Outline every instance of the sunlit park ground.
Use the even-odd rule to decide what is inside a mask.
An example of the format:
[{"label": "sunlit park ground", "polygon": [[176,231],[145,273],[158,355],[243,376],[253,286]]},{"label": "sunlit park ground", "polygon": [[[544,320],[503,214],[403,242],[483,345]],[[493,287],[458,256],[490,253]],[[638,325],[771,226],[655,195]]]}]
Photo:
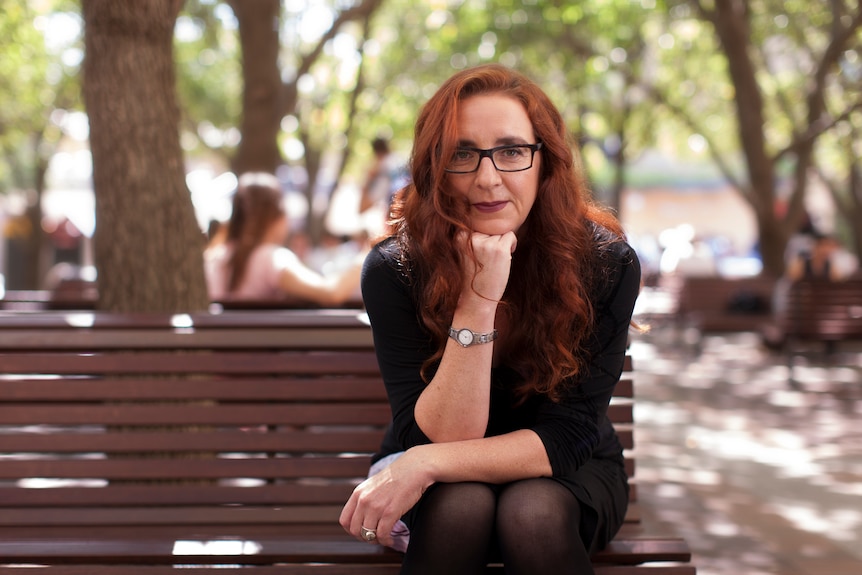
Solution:
[{"label": "sunlit park ground", "polygon": [[795,362],[794,383],[789,383],[786,357],[763,349],[756,334],[746,333],[706,337],[699,353],[669,322],[655,321],[649,333],[633,335],[631,350],[635,367],[639,491],[646,521],[685,537],[690,544],[699,575],[859,575],[862,571],[862,344],[845,344],[828,363],[816,357]]}]

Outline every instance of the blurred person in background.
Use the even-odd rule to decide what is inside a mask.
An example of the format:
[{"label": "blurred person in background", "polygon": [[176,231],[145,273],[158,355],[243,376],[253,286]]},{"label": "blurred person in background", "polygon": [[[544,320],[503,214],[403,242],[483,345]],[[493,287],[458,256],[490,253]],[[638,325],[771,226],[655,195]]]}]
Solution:
[{"label": "blurred person in background", "polygon": [[215,235],[204,253],[206,280],[211,301],[247,300],[275,300],[288,298],[322,306],[335,307],[357,298],[361,267],[365,252],[358,254],[351,265],[337,274],[325,275],[310,268],[292,251],[285,246],[289,231],[288,219],[283,203],[283,195],[278,179],[270,173],[251,172],[240,175],[233,200],[231,217]]},{"label": "blurred person in background", "polygon": [[390,207],[395,194],[406,184],[408,179],[403,161],[391,150],[388,140],[382,137],[376,137],[371,143],[374,157],[361,190],[359,211],[370,236],[379,237],[387,231],[387,222],[390,217]]},{"label": "blurred person in background", "polygon": [[800,279],[825,279],[833,281],[839,281],[846,278],[855,272],[858,264],[855,257],[832,235],[816,232],[812,234],[813,240],[808,249],[800,250],[787,262],[786,277],[792,281]]}]

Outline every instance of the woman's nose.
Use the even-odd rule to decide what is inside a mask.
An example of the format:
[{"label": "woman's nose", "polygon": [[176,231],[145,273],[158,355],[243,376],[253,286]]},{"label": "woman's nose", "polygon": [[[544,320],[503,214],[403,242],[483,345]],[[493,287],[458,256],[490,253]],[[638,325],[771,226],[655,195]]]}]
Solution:
[{"label": "woman's nose", "polygon": [[493,186],[498,184],[501,180],[499,171],[496,168],[490,157],[483,157],[480,161],[476,176],[477,182],[480,186]]}]

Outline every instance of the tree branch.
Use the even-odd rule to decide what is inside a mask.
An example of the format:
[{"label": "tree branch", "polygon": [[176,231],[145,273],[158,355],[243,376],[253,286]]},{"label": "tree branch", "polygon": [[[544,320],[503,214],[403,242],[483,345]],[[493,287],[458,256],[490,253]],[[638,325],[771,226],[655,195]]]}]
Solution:
[{"label": "tree branch", "polygon": [[819,120],[810,124],[805,132],[798,134],[790,144],[785,148],[779,151],[775,156],[776,161],[784,157],[797,152],[801,147],[809,146],[824,133],[829,131],[838,124],[846,120],[856,111],[862,109],[862,100],[857,100],[845,109],[840,115],[833,117],[821,116]]},{"label": "tree branch", "polygon": [[328,30],[319,40],[311,51],[302,56],[295,77],[292,81],[285,84],[284,95],[282,106],[282,115],[292,112],[296,106],[297,98],[297,88],[296,83],[298,79],[308,72],[319,57],[328,41],[335,37],[341,27],[349,21],[369,19],[374,12],[379,8],[384,0],[366,0],[361,3],[341,12]]}]

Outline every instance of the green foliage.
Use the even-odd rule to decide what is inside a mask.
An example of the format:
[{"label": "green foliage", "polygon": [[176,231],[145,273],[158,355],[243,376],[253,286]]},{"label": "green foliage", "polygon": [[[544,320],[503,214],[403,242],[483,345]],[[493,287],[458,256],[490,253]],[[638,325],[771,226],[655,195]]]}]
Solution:
[{"label": "green foliage", "polygon": [[79,88],[76,78],[81,57],[80,20],[73,4],[67,1],[25,2],[13,0],[2,0],[0,11],[0,192],[13,187],[27,188],[35,186],[36,171],[43,169],[60,137],[62,114],[54,114],[55,110],[81,110]]},{"label": "green foliage", "polygon": [[238,34],[232,12],[227,5],[205,0],[190,0],[185,5],[176,25],[175,56],[177,71],[177,89],[182,106],[182,141],[186,153],[193,157],[214,155],[226,166],[236,146],[242,102],[242,81],[241,58]]},{"label": "green foliage", "polygon": [[[697,4],[708,10],[714,5],[706,0],[596,0],[576,3],[557,0],[428,0],[386,0],[372,20],[368,37],[359,23],[351,22],[338,29],[306,73],[303,64],[346,3],[340,0],[293,0],[283,2],[280,63],[285,83],[298,86],[297,108],[282,123],[282,143],[292,163],[303,163],[307,157],[353,152],[346,174],[359,179],[370,158],[369,140],[378,135],[391,136],[396,151],[409,152],[417,109],[453,70],[491,60],[518,68],[538,81],[562,110],[573,135],[582,142],[589,172],[599,185],[611,182],[621,136],[627,157],[634,160],[646,149],[657,149],[694,162],[708,162],[709,152],[733,159],[739,155],[734,94],[723,49]],[[175,47],[179,95],[183,108],[183,141],[188,155],[207,154],[227,165],[237,142],[242,90],[241,57],[236,21],[227,3],[217,0],[187,0],[178,23]],[[805,93],[833,26],[832,7],[845,6],[844,22],[860,6],[853,0],[831,3],[802,0],[752,0],[748,3],[753,61],[764,102],[766,139],[773,155],[786,148],[807,126]],[[7,154],[44,130],[52,108],[77,109],[74,45],[52,52],[44,42],[44,31],[32,24],[52,11],[77,11],[77,2],[0,0],[0,105],[0,146]],[[833,118],[842,115],[850,103],[860,101],[862,42],[858,31],[838,66],[827,75],[826,108]],[[838,180],[849,172],[847,147],[857,148],[862,122],[858,108],[832,127],[817,145],[818,163]],[[8,186],[12,171],[8,158],[0,167],[0,185]],[[361,90],[354,102],[354,89],[361,73]]]}]

